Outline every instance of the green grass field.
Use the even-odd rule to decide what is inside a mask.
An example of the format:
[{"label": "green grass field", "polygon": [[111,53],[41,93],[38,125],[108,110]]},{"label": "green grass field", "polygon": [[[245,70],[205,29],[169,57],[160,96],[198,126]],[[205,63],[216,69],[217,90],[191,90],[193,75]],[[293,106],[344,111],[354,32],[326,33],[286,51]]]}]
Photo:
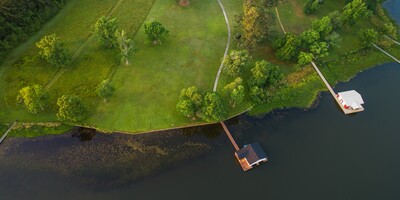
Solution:
[{"label": "green grass field", "polygon": [[[95,127],[109,131],[139,132],[201,123],[181,116],[175,108],[181,89],[195,84],[202,91],[212,91],[214,80],[227,42],[227,30],[224,18],[218,2],[213,0],[201,1],[191,1],[190,7],[181,7],[174,1],[156,1],[134,0],[106,1],[92,0],[76,1],[72,0],[67,3],[66,8],[52,21],[50,26],[40,32],[40,36],[20,51],[16,64],[5,66],[0,74],[2,85],[0,95],[4,97],[1,101],[0,122],[5,123],[16,119],[29,122],[56,121],[55,114],[57,110],[56,102],[57,98],[64,94],[77,94],[92,108],[90,117],[80,125]],[[131,58],[130,66],[120,65],[117,51],[104,49],[98,45],[95,37],[91,36],[91,27],[100,16],[108,14],[112,17],[116,17],[121,28],[127,30],[134,38],[136,51]],[[67,45],[75,55],[72,68],[67,70],[57,77],[60,72],[36,56],[39,52],[33,43],[42,37],[55,32]],[[22,106],[15,105],[15,99],[20,89],[25,86],[34,84],[49,85],[49,104],[45,113],[35,115],[28,113]],[[149,20],[155,19],[159,21],[170,31],[170,35],[166,42],[161,45],[155,46],[147,43],[143,32],[140,28],[144,19]],[[96,86],[105,78],[112,78],[112,83],[117,89],[112,98],[106,103],[102,102],[96,95],[94,91]],[[233,28],[233,16],[241,11],[241,0],[224,1]]]},{"label": "green grass field", "polygon": [[[93,127],[106,131],[117,131],[135,133],[205,123],[199,120],[192,121],[178,113],[175,108],[181,89],[195,84],[201,91],[211,91],[227,43],[227,29],[221,9],[217,0],[192,0],[189,7],[181,7],[173,0],[69,0],[63,10],[26,43],[15,49],[0,68],[0,125],[17,120],[24,122],[47,122],[56,121],[57,108],[56,103],[57,98],[65,94],[75,94],[80,96],[91,109],[90,116],[78,125]],[[267,104],[258,106],[251,110],[250,114],[261,114],[277,108],[298,107],[307,107],[312,103],[319,92],[325,89],[323,84],[313,70],[305,68],[296,71],[292,63],[285,63],[276,59],[272,48],[266,45],[258,49],[254,54],[255,60],[265,59],[279,65],[287,76],[289,84],[275,95]],[[360,71],[376,64],[390,60],[382,54],[373,50],[358,56],[358,60],[349,61],[341,59],[346,53],[360,49],[361,45],[358,39],[359,29],[374,27],[367,18],[351,28],[344,29],[339,32],[343,39],[342,47],[334,49],[326,60],[334,60],[329,64],[321,66],[321,70],[332,84],[349,79]],[[131,63],[128,67],[120,63],[117,50],[104,49],[98,45],[97,38],[92,35],[91,27],[99,17],[105,15],[117,18],[119,27],[127,31],[134,39],[136,51],[130,58]],[[306,0],[282,1],[278,6],[282,22],[287,31],[298,34],[310,27],[312,20],[318,19],[335,10],[340,10],[345,3],[332,0],[327,0],[314,15],[304,15],[303,6]],[[56,70],[38,57],[38,49],[33,44],[43,36],[56,33],[66,44],[74,55],[72,68],[64,71]],[[50,96],[46,111],[37,115],[29,114],[24,107],[16,105],[16,97],[20,88],[34,84],[47,85]],[[161,22],[170,32],[169,38],[161,45],[152,45],[147,42],[142,27],[143,20],[154,20]],[[238,31],[235,26],[234,16],[241,13],[243,0],[222,0],[230,21],[233,37]],[[95,95],[95,88],[103,79],[111,79],[116,91],[107,103],[102,101]],[[249,100],[245,102],[228,111],[228,115],[232,116],[251,107]],[[217,90],[222,93],[223,86],[233,80],[222,73]],[[29,130],[20,132],[20,136],[37,136],[46,129],[36,128],[28,135]],[[400,57],[400,48],[394,47],[388,51]],[[232,38],[231,49],[237,49],[237,42]],[[276,31],[281,31],[280,26],[272,25]]]}]

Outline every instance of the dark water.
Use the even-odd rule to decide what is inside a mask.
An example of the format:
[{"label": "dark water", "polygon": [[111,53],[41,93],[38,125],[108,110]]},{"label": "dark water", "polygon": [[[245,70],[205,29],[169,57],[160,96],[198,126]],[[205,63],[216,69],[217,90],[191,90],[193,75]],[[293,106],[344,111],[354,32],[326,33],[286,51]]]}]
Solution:
[{"label": "dark water", "polygon": [[[237,139],[239,145],[259,141],[269,157],[269,162],[245,173],[240,168],[235,162],[232,146],[219,127],[206,127],[194,130],[209,133],[208,137],[202,136],[205,142],[215,141],[216,148],[199,158],[178,164],[157,174],[129,184],[106,189],[94,189],[89,185],[79,184],[67,177],[41,170],[21,170],[12,167],[0,166],[0,199],[169,199],[258,199],[289,200],[293,199],[316,200],[353,200],[357,199],[370,200],[384,199],[385,200],[400,199],[400,128],[399,124],[400,80],[400,65],[391,63],[373,68],[360,74],[350,82],[337,85],[334,91],[341,91],[354,89],[361,93],[366,103],[364,112],[351,116],[345,116],[336,106],[334,101],[328,93],[323,93],[316,108],[306,111],[295,109],[274,112],[260,119],[241,116],[226,123]],[[400,2],[395,0],[384,3],[394,17],[399,18]],[[43,140],[30,142],[30,145],[43,146]],[[179,134],[178,138],[190,137]],[[222,133],[216,137],[212,133]],[[89,142],[102,142],[96,139]]]}]

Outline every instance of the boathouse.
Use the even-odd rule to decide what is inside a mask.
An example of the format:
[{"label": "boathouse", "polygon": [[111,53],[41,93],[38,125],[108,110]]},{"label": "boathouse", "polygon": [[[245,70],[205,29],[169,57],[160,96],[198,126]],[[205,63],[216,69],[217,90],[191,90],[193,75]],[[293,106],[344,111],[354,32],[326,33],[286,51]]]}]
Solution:
[{"label": "boathouse", "polygon": [[235,155],[237,159],[242,167],[244,171],[246,171],[250,169],[255,165],[259,165],[259,163],[263,162],[267,162],[268,160],[265,153],[261,147],[258,143],[253,143],[251,144],[245,145],[243,148],[235,152]]},{"label": "boathouse", "polygon": [[360,94],[354,90],[350,90],[350,91],[341,92],[337,94],[337,97],[339,101],[345,109],[352,109],[354,110],[363,109],[362,104],[364,104],[364,102]]}]

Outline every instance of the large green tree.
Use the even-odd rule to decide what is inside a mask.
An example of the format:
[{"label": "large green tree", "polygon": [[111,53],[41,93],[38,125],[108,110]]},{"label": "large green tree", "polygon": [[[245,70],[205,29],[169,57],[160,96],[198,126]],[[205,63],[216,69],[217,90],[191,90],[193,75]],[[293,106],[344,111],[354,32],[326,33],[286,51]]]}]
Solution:
[{"label": "large green tree", "polygon": [[333,29],[333,27],[331,23],[331,18],[328,16],[326,16],[319,20],[314,20],[312,23],[312,30],[317,32],[323,40],[327,36],[332,33]]},{"label": "large green tree", "polygon": [[323,0],[307,0],[305,5],[304,8],[304,13],[306,14],[310,14],[314,12],[319,9],[321,5],[323,2]]},{"label": "large green tree", "polygon": [[40,50],[39,54],[40,54],[42,58],[49,62],[51,64],[59,68],[64,67],[69,65],[71,61],[71,57],[69,52],[64,43],[62,43],[58,37],[57,38],[56,34],[54,34],[47,36],[43,37],[40,41],[36,43],[36,45]]},{"label": "large green tree", "polygon": [[97,34],[99,43],[103,46],[110,48],[116,47],[118,44],[116,34],[118,27],[116,18],[108,19],[104,16],[103,16],[98,19],[93,27],[94,32]]},{"label": "large green tree", "polygon": [[235,77],[240,75],[241,73],[242,68],[243,68],[248,64],[251,59],[251,57],[248,51],[247,50],[243,50],[237,51],[238,50],[234,50],[230,52],[228,56],[227,55],[223,61],[224,67],[224,72],[228,75],[232,77]]},{"label": "large green tree", "polygon": [[363,47],[371,47],[373,43],[377,43],[379,39],[379,35],[378,32],[373,29],[362,29],[360,32],[360,38],[363,45]]},{"label": "large green tree", "polygon": [[150,41],[154,44],[161,44],[165,41],[169,34],[169,32],[160,22],[156,21],[148,21],[144,23],[144,31],[149,41]]},{"label": "large green tree", "polygon": [[228,94],[230,98],[230,103],[232,107],[235,107],[235,105],[241,103],[243,100],[245,96],[245,88],[243,85],[243,81],[241,77],[237,77],[234,81],[228,84],[224,87],[224,92],[225,90]]},{"label": "large green tree", "polygon": [[202,109],[202,118],[208,122],[212,122],[219,121],[223,120],[226,114],[226,109],[223,103],[223,101],[220,95],[214,92],[207,92],[204,97]]},{"label": "large green tree", "polygon": [[257,44],[267,37],[271,28],[270,27],[273,22],[273,16],[269,10],[265,6],[264,2],[259,0],[245,0],[243,6],[243,13],[237,20],[242,31],[241,41],[245,48],[250,49],[254,48]]},{"label": "large green tree", "polygon": [[117,31],[116,33],[117,41],[120,51],[121,58],[121,62],[125,62],[126,65],[129,65],[129,57],[133,50],[133,43],[132,39],[127,38],[127,35],[125,31],[123,30],[121,31]]},{"label": "large green tree", "polygon": [[356,23],[356,21],[360,19],[368,16],[370,12],[369,11],[364,1],[362,0],[354,0],[346,4],[342,13],[342,19],[344,24],[346,24],[351,25]]},{"label": "large green tree", "polygon": [[30,112],[35,113],[35,114],[41,110],[44,110],[44,107],[46,103],[45,100],[47,96],[47,94],[41,85],[34,85],[32,86],[28,86],[23,88],[18,92],[20,93],[17,98],[17,101],[23,101],[23,102],[25,106]]},{"label": "large green tree", "polygon": [[75,122],[83,120],[87,116],[88,112],[88,108],[85,106],[83,102],[78,96],[74,95],[64,95],[57,100],[57,105],[59,106],[59,110],[57,114],[57,116],[60,121],[71,122]]},{"label": "large green tree", "polygon": [[103,80],[96,88],[96,92],[98,96],[104,100],[105,103],[109,97],[111,97],[115,90],[115,88],[111,85],[109,80],[107,79],[105,80]]},{"label": "large green tree", "polygon": [[297,58],[299,52],[298,51],[299,48],[301,43],[299,39],[298,39],[296,35],[289,33],[287,33],[284,40],[283,45],[276,51],[276,55],[279,59],[289,61],[293,60],[296,58]]},{"label": "large green tree", "polygon": [[180,99],[176,107],[177,111],[187,117],[195,117],[198,113],[201,107],[203,99],[202,95],[199,93],[197,87],[193,86],[190,87],[182,89],[180,96]]}]

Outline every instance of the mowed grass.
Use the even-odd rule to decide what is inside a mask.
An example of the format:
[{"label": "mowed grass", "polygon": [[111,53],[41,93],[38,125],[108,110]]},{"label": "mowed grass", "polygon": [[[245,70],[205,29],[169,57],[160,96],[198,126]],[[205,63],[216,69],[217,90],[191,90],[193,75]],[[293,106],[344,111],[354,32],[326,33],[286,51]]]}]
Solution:
[{"label": "mowed grass", "polygon": [[22,87],[35,84],[39,84],[45,86],[53,79],[58,70],[38,57],[38,50],[32,41],[30,46],[27,46],[17,62],[12,65],[4,66],[0,75],[1,79],[0,92],[2,98],[0,102],[0,122],[4,123],[16,120],[31,122],[49,121],[53,121],[57,120],[55,114],[57,110],[56,101],[61,95],[68,94],[74,94],[78,95],[84,99],[86,104],[91,108],[96,107],[100,100],[96,97],[95,88],[102,80],[110,77],[120,63],[117,54],[117,50],[108,50],[103,48],[98,45],[96,37],[92,36],[92,27],[98,18],[102,16],[110,15],[110,17],[117,17],[121,29],[125,29],[133,37],[137,30],[141,25],[152,5],[154,1],[142,0],[89,0],[75,1],[68,1],[64,10],[50,22],[51,25],[40,31],[40,38],[46,35],[56,33],[75,56],[72,66],[61,75],[48,90],[49,94],[48,104],[45,112],[35,115],[29,113],[21,106],[17,106],[15,100],[18,92]]},{"label": "mowed grass", "polygon": [[[133,132],[141,132],[197,124],[203,122],[184,117],[176,111],[176,105],[179,99],[180,91],[184,88],[195,85],[202,91],[211,91],[225,48],[227,40],[227,29],[221,9],[217,1],[213,0],[205,0],[201,1],[190,1],[190,7],[181,7],[174,1],[156,1],[146,20],[159,20],[170,32],[169,38],[161,45],[147,44],[143,29],[136,34],[135,41],[137,50],[131,59],[132,63],[128,66],[120,66],[112,81],[117,90],[109,102],[100,104],[93,115],[87,121],[88,125],[97,127],[106,130]],[[228,13],[233,10],[240,10],[241,6],[232,5],[228,6],[228,1],[225,1]],[[234,0],[233,2],[240,2],[240,0]],[[234,17],[230,15],[231,20]]]}]

